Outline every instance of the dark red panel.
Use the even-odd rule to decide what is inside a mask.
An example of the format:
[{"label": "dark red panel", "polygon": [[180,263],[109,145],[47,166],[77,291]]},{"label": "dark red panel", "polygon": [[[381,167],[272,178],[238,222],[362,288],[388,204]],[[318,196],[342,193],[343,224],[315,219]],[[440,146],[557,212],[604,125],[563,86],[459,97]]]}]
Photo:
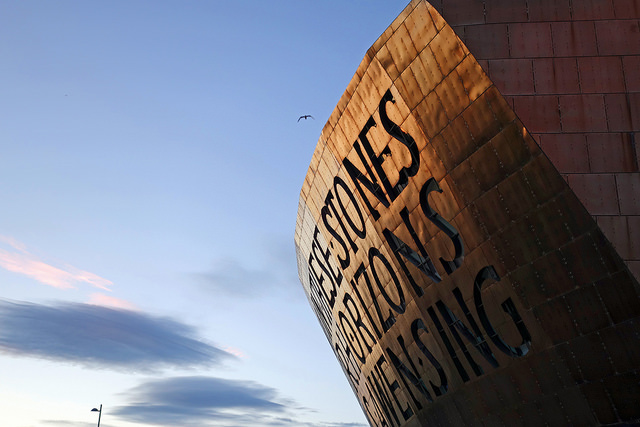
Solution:
[{"label": "dark red panel", "polygon": [[536,93],[541,94],[568,94],[580,92],[580,85],[578,77],[578,73],[577,62],[575,58],[537,58],[533,60],[535,88]]},{"label": "dark red panel", "polygon": [[621,20],[617,21],[596,21],[595,24],[598,48],[599,55],[636,55],[640,54],[640,29],[638,20]]},{"label": "dark red panel", "polygon": [[488,61],[489,76],[493,81],[501,92],[506,95],[515,94],[534,94],[533,64],[531,59],[498,59]]},{"label": "dark red panel", "polygon": [[579,21],[577,22],[555,22],[551,24],[554,54],[555,57],[586,56],[593,56],[598,55],[596,40],[595,24],[591,21]]},{"label": "dark red panel", "polygon": [[593,95],[563,95],[559,96],[559,105],[562,124],[562,130],[565,132],[600,132],[607,131],[607,124],[604,100],[604,95],[595,94]]},{"label": "dark red panel", "polygon": [[616,182],[613,174],[575,174],[569,176],[569,185],[587,209],[593,215],[620,215],[620,210],[618,204]]},{"label": "dark red panel", "polygon": [[516,110],[528,129],[533,133],[544,132],[558,132],[561,130],[558,97],[550,95],[548,96],[522,96],[514,97],[514,109]]},{"label": "dark red panel", "polygon": [[464,27],[464,36],[466,45],[474,55],[483,59],[509,58],[509,43],[507,33],[507,24],[490,24],[480,26],[468,26]]},{"label": "dark red panel", "polygon": [[581,57],[577,59],[580,85],[583,93],[601,93],[624,92],[625,88],[621,57],[617,56],[603,56],[599,57]]},{"label": "dark red panel", "polygon": [[509,24],[510,53],[512,58],[526,58],[549,57],[553,56],[552,40],[551,33],[551,23],[517,23],[515,24]]}]

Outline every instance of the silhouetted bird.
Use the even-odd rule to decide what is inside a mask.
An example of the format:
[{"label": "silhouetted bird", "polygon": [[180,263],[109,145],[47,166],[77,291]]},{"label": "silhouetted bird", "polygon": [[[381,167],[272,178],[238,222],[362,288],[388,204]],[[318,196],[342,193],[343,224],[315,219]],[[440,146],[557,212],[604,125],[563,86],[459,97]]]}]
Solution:
[{"label": "silhouetted bird", "polygon": [[309,115],[303,115],[298,118],[298,122],[302,119],[303,119],[307,120],[306,119],[310,118],[314,119],[313,116]]}]

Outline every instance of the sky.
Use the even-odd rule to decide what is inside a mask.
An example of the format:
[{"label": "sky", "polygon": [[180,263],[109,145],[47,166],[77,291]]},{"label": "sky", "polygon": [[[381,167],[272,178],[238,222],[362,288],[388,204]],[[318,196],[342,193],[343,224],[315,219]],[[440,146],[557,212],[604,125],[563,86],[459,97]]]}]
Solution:
[{"label": "sky", "polygon": [[96,426],[98,414],[89,410],[102,404],[101,427],[162,426],[268,426],[365,427],[365,418],[306,299],[298,278],[293,238],[300,191],[314,149],[324,125],[368,49],[406,5],[406,1],[372,0],[327,1],[83,0],[0,1],[0,425],[11,427]]}]

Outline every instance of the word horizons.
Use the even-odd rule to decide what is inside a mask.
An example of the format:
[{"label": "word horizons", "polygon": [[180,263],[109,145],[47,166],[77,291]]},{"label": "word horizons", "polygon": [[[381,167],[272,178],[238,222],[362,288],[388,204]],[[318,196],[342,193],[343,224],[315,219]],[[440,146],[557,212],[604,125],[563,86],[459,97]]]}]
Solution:
[{"label": "word horizons", "polygon": [[[437,284],[444,280],[441,271],[448,277],[464,263],[464,246],[462,237],[456,228],[433,209],[429,202],[429,194],[443,191],[434,178],[429,178],[419,189],[419,208],[411,214],[405,205],[399,211],[405,230],[412,240],[409,245],[381,223],[383,241],[393,257],[393,263],[377,247],[367,247],[367,225],[360,201],[364,204],[371,219],[376,223],[381,219],[380,208],[390,208],[404,191],[411,191],[410,180],[420,170],[420,153],[415,140],[388,117],[387,104],[396,102],[388,89],[378,105],[379,122],[392,140],[376,155],[368,136],[371,129],[377,125],[374,115],[370,117],[351,146],[363,168],[345,157],[342,164],[359,197],[359,201],[348,183],[336,174],[320,211],[321,224],[315,226],[308,260],[310,302],[335,353],[372,424],[378,426],[400,426],[400,416],[406,421],[426,405],[448,392],[450,371],[445,367],[453,365],[463,383],[471,379],[453,344],[460,350],[475,376],[484,375],[484,369],[473,359],[465,341],[495,369],[499,363],[458,287],[450,290],[467,324],[440,299],[426,308],[419,301],[426,294],[422,285],[427,280]],[[508,298],[501,303],[501,308],[513,322],[522,340],[518,346],[512,346],[503,339],[487,315],[482,295],[482,286],[489,280],[500,281],[494,266],[488,265],[478,271],[472,284],[473,304],[482,329],[496,349],[510,357],[522,357],[530,350],[531,336],[512,300]],[[452,259],[438,258],[442,271],[438,270],[416,231],[416,215],[421,215],[420,221],[433,223],[453,243],[454,253]],[[407,152],[411,164],[398,170],[397,182],[391,183],[383,165],[391,153],[391,142]],[[421,313],[427,313],[427,318],[404,319],[410,327],[394,337],[397,345],[389,345],[392,338],[388,333],[403,315],[410,313],[406,295],[414,294]],[[440,352],[449,358],[448,363],[438,359],[425,343],[424,337],[430,330],[438,332]],[[367,263],[353,264],[354,255],[365,249]],[[404,334],[408,334],[421,353],[412,355]],[[436,378],[428,378],[421,357],[425,358]],[[425,277],[414,277],[406,263],[413,265]],[[328,246],[324,243],[324,236],[332,236]]]}]

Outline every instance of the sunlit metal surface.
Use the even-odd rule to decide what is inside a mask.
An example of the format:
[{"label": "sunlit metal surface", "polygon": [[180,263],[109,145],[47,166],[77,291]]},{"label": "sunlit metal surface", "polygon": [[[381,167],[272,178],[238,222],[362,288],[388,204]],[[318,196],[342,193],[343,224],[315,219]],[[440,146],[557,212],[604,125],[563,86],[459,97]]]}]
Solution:
[{"label": "sunlit metal surface", "polygon": [[579,425],[630,422],[640,419],[639,393],[638,282],[578,198],[470,52],[436,10],[424,1],[413,1],[368,52],[320,136],[301,193],[295,237],[300,278],[311,305],[370,422],[373,426],[570,424]]}]

